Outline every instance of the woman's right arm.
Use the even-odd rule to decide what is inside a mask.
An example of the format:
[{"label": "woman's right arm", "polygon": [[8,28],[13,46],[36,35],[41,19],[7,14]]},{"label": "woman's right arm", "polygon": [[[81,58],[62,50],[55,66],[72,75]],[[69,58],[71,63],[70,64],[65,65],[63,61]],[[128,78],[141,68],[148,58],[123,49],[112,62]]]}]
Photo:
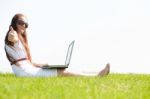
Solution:
[{"label": "woman's right arm", "polygon": [[8,34],[8,40],[11,42],[16,43],[18,40],[18,36],[16,31],[11,27],[10,26],[10,30]]}]

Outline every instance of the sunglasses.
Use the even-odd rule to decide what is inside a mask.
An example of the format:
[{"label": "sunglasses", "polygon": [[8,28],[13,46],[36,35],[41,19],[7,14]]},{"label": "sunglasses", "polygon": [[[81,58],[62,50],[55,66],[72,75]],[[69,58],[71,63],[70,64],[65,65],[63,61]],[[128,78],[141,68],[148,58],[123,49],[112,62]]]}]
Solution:
[{"label": "sunglasses", "polygon": [[18,19],[17,24],[22,26],[25,25],[25,28],[28,28],[28,23],[21,20],[19,20]]}]

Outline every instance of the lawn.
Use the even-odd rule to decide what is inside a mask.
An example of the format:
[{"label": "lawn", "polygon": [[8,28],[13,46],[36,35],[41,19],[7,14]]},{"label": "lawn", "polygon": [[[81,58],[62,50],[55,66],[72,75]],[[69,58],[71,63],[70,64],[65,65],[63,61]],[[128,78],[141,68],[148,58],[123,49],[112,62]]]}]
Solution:
[{"label": "lawn", "polygon": [[111,74],[106,77],[101,77],[103,78],[97,77],[54,77],[50,78],[46,77],[45,78],[39,77],[34,78],[24,77],[17,77],[11,74],[0,74],[0,99],[150,99],[150,74]]}]

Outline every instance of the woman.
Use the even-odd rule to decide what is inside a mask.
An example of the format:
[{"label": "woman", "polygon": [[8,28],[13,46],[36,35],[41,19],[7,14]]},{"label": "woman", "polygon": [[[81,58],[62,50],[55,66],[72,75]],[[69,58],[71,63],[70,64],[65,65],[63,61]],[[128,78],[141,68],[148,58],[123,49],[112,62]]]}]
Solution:
[{"label": "woman", "polygon": [[[50,76],[82,76],[82,75],[69,72],[68,72],[64,69],[42,69],[41,67],[48,64],[37,64],[32,62],[32,59],[30,53],[30,48],[29,50],[27,35],[26,30],[28,27],[27,18],[22,14],[16,14],[12,19],[11,24],[5,38],[5,49],[6,55],[10,63],[11,63],[12,69],[16,76]],[[98,73],[97,76],[104,76],[108,74],[110,70],[110,67],[108,63],[105,68]]]}]

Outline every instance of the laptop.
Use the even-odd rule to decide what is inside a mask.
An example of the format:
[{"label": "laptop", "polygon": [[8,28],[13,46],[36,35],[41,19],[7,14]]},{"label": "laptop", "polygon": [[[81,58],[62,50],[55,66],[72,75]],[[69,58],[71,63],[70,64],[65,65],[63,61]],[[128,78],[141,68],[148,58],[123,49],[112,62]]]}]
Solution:
[{"label": "laptop", "polygon": [[74,45],[75,41],[72,41],[69,45],[66,57],[65,64],[61,65],[45,65],[40,68],[47,69],[52,69],[56,68],[61,69],[68,68],[68,67],[70,63],[71,58]]}]

